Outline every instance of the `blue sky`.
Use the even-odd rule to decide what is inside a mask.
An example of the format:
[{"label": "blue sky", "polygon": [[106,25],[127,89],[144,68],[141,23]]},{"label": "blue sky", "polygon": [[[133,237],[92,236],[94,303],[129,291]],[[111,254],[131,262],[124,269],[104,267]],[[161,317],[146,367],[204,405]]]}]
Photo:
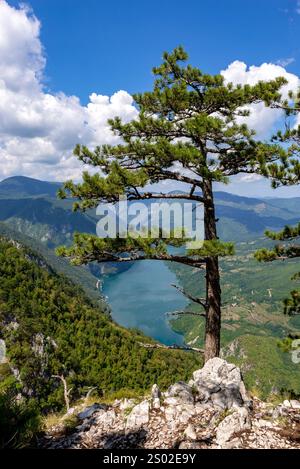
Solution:
[{"label": "blue sky", "polygon": [[[296,10],[298,3],[294,0],[192,0],[188,2],[172,0],[153,0],[149,1],[123,0],[106,1],[96,0],[32,0],[28,2],[42,23],[41,38],[47,57],[46,73],[50,89],[80,96],[82,102],[86,103],[91,92],[98,90],[109,95],[120,89],[124,89],[131,93],[150,88],[152,83],[151,68],[160,62],[162,51],[172,49],[181,43],[189,53],[191,61],[209,73],[217,73],[233,61],[238,59],[249,64],[294,60],[288,67],[289,71],[300,74],[300,44],[299,40],[300,16]],[[18,5],[19,1],[10,1],[10,5]]]},{"label": "blue sky", "polygon": [[[127,121],[136,115],[130,94],[151,89],[153,80],[151,68],[160,63],[162,52],[182,43],[188,52],[192,63],[208,73],[223,73],[229,81],[250,83],[259,79],[270,79],[284,73],[293,89],[299,87],[300,65],[300,0],[218,0],[212,1],[192,0],[185,2],[161,0],[139,2],[135,0],[106,2],[98,0],[32,0],[27,2],[28,8],[13,0],[0,0],[0,148],[0,179],[13,175],[22,174],[42,179],[57,180],[80,177],[82,169],[71,155],[75,143],[82,142],[92,146],[98,143],[114,143],[106,124],[106,119],[117,114]],[[255,179],[237,179],[225,190],[244,195],[297,195],[300,188],[271,192],[268,182]],[[269,135],[277,122],[276,114],[265,114],[258,109],[253,114],[252,125],[262,137]]]}]

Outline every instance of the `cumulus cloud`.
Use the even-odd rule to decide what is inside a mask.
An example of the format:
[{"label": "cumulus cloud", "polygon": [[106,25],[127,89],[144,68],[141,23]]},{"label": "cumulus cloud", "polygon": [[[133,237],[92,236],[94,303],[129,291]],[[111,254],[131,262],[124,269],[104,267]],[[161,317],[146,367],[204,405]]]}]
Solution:
[{"label": "cumulus cloud", "polygon": [[[44,89],[43,78],[46,62],[42,44],[40,40],[40,22],[26,6],[12,7],[4,0],[0,0],[0,179],[13,175],[22,174],[43,179],[64,180],[68,178],[79,179],[83,168],[71,154],[76,143],[83,143],[91,147],[105,143],[117,144],[117,137],[113,135],[107,124],[107,118],[119,116],[125,121],[129,121],[138,115],[131,96],[125,91],[118,91],[110,97],[95,93],[90,94],[88,105],[83,106],[77,96],[68,96],[64,93],[54,94]],[[265,64],[249,67],[243,62],[235,61],[221,72],[227,82],[252,84],[260,80],[268,80],[280,76],[285,76],[289,82],[284,91],[286,93],[288,89],[296,89],[299,85],[298,77],[288,72],[279,64]],[[251,106],[250,126],[255,129],[260,137],[266,134],[281,116],[281,111],[265,109],[263,105]]]},{"label": "cumulus cloud", "polygon": [[82,106],[77,96],[68,96],[63,93],[53,94],[45,91],[43,85],[43,74],[45,66],[45,59],[40,38],[40,22],[27,7],[13,8],[4,1],[0,0],[0,164],[0,179],[15,174],[23,174],[46,179],[62,180],[70,177],[78,179],[83,168],[72,155],[72,149],[76,143],[83,143],[92,146],[103,143],[115,143],[117,139],[110,130],[107,124],[107,119],[118,115],[127,122],[138,114],[133,104],[133,98],[125,91],[119,91],[110,97],[93,93],[87,106]]},{"label": "cumulus cloud", "polygon": [[240,175],[237,182],[246,183],[251,183],[255,181],[258,181],[263,179],[263,177],[257,174],[242,174],[244,175]]},{"label": "cumulus cloud", "polygon": [[[277,77],[285,77],[288,83],[281,90],[283,97],[288,97],[288,90],[297,91],[300,85],[300,79],[295,75],[286,71],[282,66],[270,63],[264,63],[259,66],[250,66],[249,69],[245,63],[237,60],[230,64],[227,69],[220,71],[227,83],[231,82],[235,84],[246,84],[253,85],[259,81],[266,81],[275,79]],[[262,138],[267,135],[267,134],[280,119],[283,114],[282,110],[266,108],[263,103],[253,105],[249,106],[250,112],[250,116],[246,118],[248,126],[256,131],[258,137]],[[245,119],[241,118],[242,122]]]}]

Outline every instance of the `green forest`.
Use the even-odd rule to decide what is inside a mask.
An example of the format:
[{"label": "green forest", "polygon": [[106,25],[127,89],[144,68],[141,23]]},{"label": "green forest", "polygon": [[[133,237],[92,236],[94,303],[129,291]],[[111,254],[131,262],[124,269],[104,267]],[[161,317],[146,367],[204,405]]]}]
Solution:
[{"label": "green forest", "polygon": [[[22,418],[29,413],[37,421],[37,414],[60,410],[64,407],[63,386],[53,375],[62,375],[66,378],[68,386],[72,388],[71,401],[84,397],[90,387],[95,387],[98,395],[104,400],[125,395],[137,395],[146,391],[155,382],[164,389],[175,380],[188,378],[193,370],[202,365],[198,355],[177,350],[155,350],[143,347],[139,343],[152,341],[137,331],[121,328],[87,298],[82,289],[63,276],[49,271],[45,262],[30,250],[13,241],[0,238],[0,309],[1,339],[5,341],[7,352],[6,362],[0,365],[1,412],[11,410],[7,417],[14,429],[15,412]],[[7,405],[8,401],[13,402],[15,395],[19,395],[20,406],[24,407],[23,412],[13,411],[15,404]],[[0,426],[0,444],[3,437],[1,433],[4,429]],[[21,422],[17,419],[17,426],[22,428]],[[33,419],[25,419],[27,425]],[[5,423],[6,433],[8,427]]]}]

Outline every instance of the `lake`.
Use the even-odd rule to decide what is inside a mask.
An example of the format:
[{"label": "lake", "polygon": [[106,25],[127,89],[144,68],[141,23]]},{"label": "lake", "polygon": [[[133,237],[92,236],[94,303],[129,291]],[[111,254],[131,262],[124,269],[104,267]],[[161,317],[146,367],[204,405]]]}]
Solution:
[{"label": "lake", "polygon": [[147,260],[136,262],[126,271],[117,274],[104,277],[102,292],[107,296],[112,310],[112,316],[115,321],[121,325],[126,327],[139,329],[149,336],[167,345],[175,344],[179,345],[183,344],[183,337],[172,330],[168,323],[166,313],[183,309],[187,304],[186,298],[171,285],[177,283],[175,274],[170,271],[164,262]]}]

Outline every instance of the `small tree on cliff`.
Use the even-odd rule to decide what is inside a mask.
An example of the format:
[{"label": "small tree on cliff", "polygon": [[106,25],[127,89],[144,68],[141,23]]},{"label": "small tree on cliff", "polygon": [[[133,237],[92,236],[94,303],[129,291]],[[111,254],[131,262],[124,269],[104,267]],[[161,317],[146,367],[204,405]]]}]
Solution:
[{"label": "small tree on cliff", "polygon": [[[188,251],[183,255],[172,255],[167,249],[167,245],[174,243],[175,239],[145,239],[130,237],[126,239],[102,239],[86,234],[76,234],[72,248],[60,248],[59,254],[70,258],[76,263],[115,261],[123,262],[150,259],[179,262],[187,265],[206,269],[206,297],[194,299],[203,306],[206,324],[205,331],[205,361],[220,354],[221,294],[218,256],[232,254],[232,246],[218,240],[213,187],[214,182],[227,182],[230,177],[239,173],[261,173],[261,166],[277,160],[282,149],[276,144],[269,145],[255,140],[253,131],[244,124],[237,123],[237,117],[250,115],[247,106],[262,102],[269,105],[280,101],[279,89],[286,82],[282,77],[269,82],[260,82],[253,86],[236,86],[225,83],[223,76],[203,74],[198,68],[183,64],[189,58],[182,48],[178,47],[171,53],[164,53],[162,65],[153,69],[156,78],[153,91],[134,95],[134,99],[139,112],[138,118],[125,124],[118,117],[109,121],[112,131],[122,139],[123,143],[117,146],[103,145],[92,151],[80,144],[73,151],[80,161],[99,169],[98,173],[94,175],[83,172],[83,182],[77,185],[71,181],[66,182],[59,196],[64,197],[71,196],[77,199],[74,208],[84,210],[96,206],[101,202],[117,202],[120,195],[125,194],[129,200],[139,200],[155,198],[186,199],[204,204],[205,241],[202,248]],[[188,190],[184,193],[149,193],[149,185],[164,181],[186,183]]]}]

